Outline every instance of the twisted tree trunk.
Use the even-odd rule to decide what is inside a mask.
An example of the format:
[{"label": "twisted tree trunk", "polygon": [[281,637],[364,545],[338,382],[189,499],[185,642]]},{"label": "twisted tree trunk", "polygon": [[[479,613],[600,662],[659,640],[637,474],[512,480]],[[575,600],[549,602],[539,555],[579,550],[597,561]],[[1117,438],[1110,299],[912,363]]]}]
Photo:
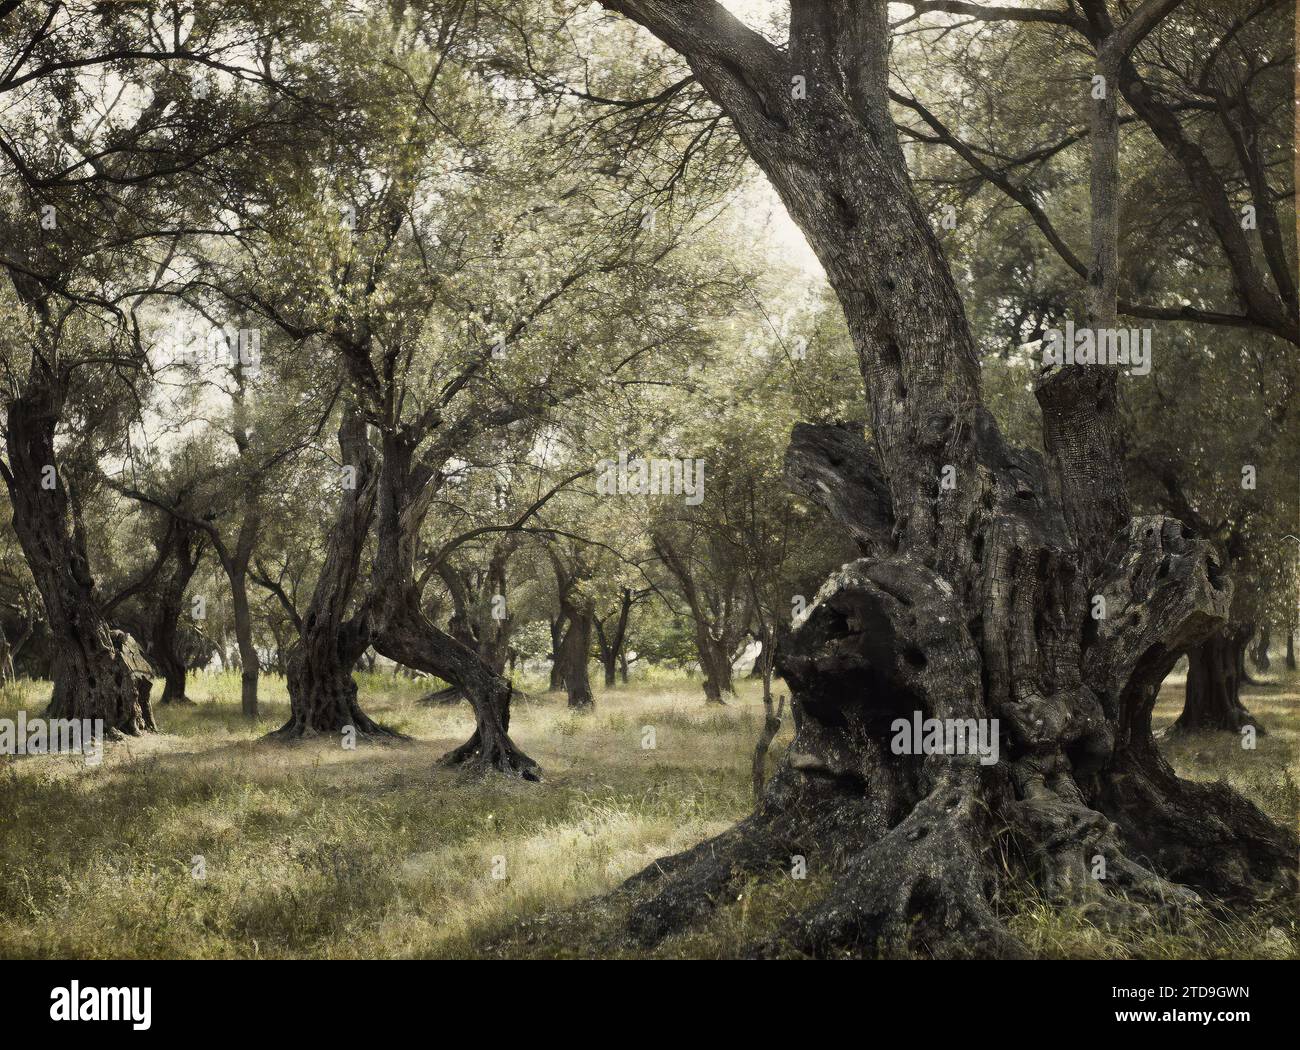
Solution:
[{"label": "twisted tree trunk", "polygon": [[287,659],[287,681],[291,707],[290,721],[270,735],[288,739],[315,733],[334,734],[349,730],[360,736],[401,736],[371,719],[360,707],[353,669],[371,642],[364,613],[349,616],[363,548],[374,516],[377,474],[364,418],[355,409],[346,411],[338,433],[343,464],[355,467],[352,487],[343,489],[337,514],[330,532],[325,557],[296,643],[292,646]]},{"label": "twisted tree trunk", "polygon": [[[1047,371],[1038,387],[1050,460],[1008,446],[980,402],[978,355],[945,260],[910,185],[888,106],[888,4],[794,1],[786,53],[709,1],[605,0],[645,25],[686,57],[697,80],[727,114],[819,257],[842,306],[866,382],[872,441],[837,428],[796,426],[786,463],[791,485],[852,531],[864,556],[833,574],[778,648],[778,669],[791,689],[797,734],[752,816],[721,836],[654,865],[629,882],[631,932],[645,943],[688,925],[752,876],[783,877],[794,854],[832,880],[827,896],[751,951],[993,957],[1027,954],[1001,921],[1001,899],[1008,882],[1032,881],[1051,900],[1078,906],[1096,921],[1114,922],[1195,905],[1201,895],[1243,903],[1294,890],[1295,837],[1227,787],[1179,781],[1154,746],[1149,721],[1159,685],[1180,653],[1206,639],[1226,619],[1232,590],[1211,547],[1168,517],[1129,518],[1108,374],[1075,366]],[[990,753],[977,756],[909,743],[900,729],[926,719],[986,735]],[[1113,307],[1113,255],[1098,244],[1089,314],[1103,322]],[[1100,149],[1113,148],[1112,110],[1097,109]],[[1093,236],[1109,237],[1114,209],[1103,198]],[[1097,173],[1105,193],[1114,171]]]},{"label": "twisted tree trunk", "polygon": [[539,767],[508,737],[512,684],[482,661],[476,651],[437,628],[423,613],[415,571],[419,530],[436,490],[438,466],[447,456],[440,451],[415,462],[415,438],[403,429],[383,433],[383,460],[377,483],[377,544],[367,608],[370,642],[378,652],[408,667],[434,674],[461,690],[473,706],[477,728],[467,742],[446,755],[443,762],[482,771],[491,770],[530,780],[540,780]]}]

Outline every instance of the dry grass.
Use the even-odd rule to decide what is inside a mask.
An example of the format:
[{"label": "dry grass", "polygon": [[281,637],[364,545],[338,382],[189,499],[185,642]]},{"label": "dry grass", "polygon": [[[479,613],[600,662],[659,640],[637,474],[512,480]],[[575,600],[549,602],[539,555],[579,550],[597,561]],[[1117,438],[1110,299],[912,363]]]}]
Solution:
[{"label": "dry grass", "polygon": [[[697,683],[682,680],[642,683],[600,695],[595,714],[569,714],[562,697],[539,695],[515,711],[511,734],[547,771],[543,785],[474,780],[435,765],[437,757],[468,736],[472,723],[467,706],[428,707],[417,704],[422,685],[385,676],[361,676],[366,711],[412,736],[411,742],[344,749],[333,739],[281,746],[258,739],[288,717],[283,682],[264,678],[262,720],[251,726],[238,713],[238,677],[198,675],[192,686],[196,707],[159,710],[161,735],[109,746],[102,766],[89,768],[76,756],[0,758],[0,957],[457,957],[509,951],[516,926],[613,887],[651,861],[719,831],[749,811],[748,760],[762,718],[757,688],[750,682],[727,709],[705,706]],[[1181,929],[1103,933],[1075,917],[1023,900],[1011,923],[1044,956],[1294,955],[1297,930],[1275,915],[1226,925],[1204,920]],[[1295,820],[1300,679],[1292,675],[1284,689],[1252,690],[1248,702],[1271,730],[1254,752],[1243,752],[1234,738],[1182,739],[1169,752],[1183,776],[1228,778],[1280,819]],[[747,887],[702,927],[665,943],[656,955],[700,957],[730,956],[824,889],[816,880]],[[520,953],[580,955],[595,951],[596,935],[567,928],[562,939],[519,946]],[[0,693],[0,717],[38,713],[48,685],[30,683]],[[1157,721],[1175,717],[1182,684],[1168,683]],[[656,748],[642,749],[645,726],[654,727]],[[202,855],[207,877],[193,878],[192,860]],[[788,728],[773,746],[778,755],[788,741]]]}]

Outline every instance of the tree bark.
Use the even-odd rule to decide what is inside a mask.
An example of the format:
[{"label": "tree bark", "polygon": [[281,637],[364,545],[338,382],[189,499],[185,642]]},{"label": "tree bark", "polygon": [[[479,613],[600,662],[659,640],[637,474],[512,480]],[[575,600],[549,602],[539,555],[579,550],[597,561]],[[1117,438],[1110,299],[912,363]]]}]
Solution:
[{"label": "tree bark", "polygon": [[560,656],[561,645],[564,635],[566,621],[563,612],[549,623],[552,644],[550,653],[551,665],[549,675],[548,692],[557,692],[564,688],[564,679]]},{"label": "tree bark", "polygon": [[755,664],[763,683],[762,699],[764,714],[764,724],[756,745],[752,761],[751,778],[753,794],[756,803],[761,799],[766,773],[766,759],[771,744],[781,729],[785,700],[784,694],[774,707],[772,697],[771,684],[774,667],[774,648],[775,632],[765,624],[761,630],[762,651]]},{"label": "tree bark", "polygon": [[712,636],[706,627],[702,627],[697,619],[696,624],[696,637],[698,653],[704,677],[703,686],[707,702],[725,705],[725,695],[735,696],[733,672],[729,647]]},{"label": "tree bark", "polygon": [[602,651],[601,656],[604,684],[606,689],[616,688],[618,680],[618,658],[617,653],[607,655]]},{"label": "tree bark", "polygon": [[149,645],[148,654],[164,676],[164,689],[159,702],[165,705],[190,703],[186,695],[187,665],[179,646],[179,621],[182,614],[186,590],[201,561],[206,534],[179,518],[171,518],[166,539],[173,567],[159,589],[157,604],[150,621]]},{"label": "tree bark", "polygon": [[[757,640],[760,646],[760,651],[756,654],[754,662],[748,677],[762,679],[775,665],[775,651],[776,644],[774,634],[765,639],[760,636]],[[769,653],[770,648],[773,652]]]},{"label": "tree bark", "polygon": [[1269,651],[1271,640],[1271,626],[1266,620],[1260,627],[1252,655],[1255,665],[1262,671],[1268,671],[1271,666]]},{"label": "tree bark", "polygon": [[[464,645],[478,652],[480,658],[494,673],[504,676],[509,662],[513,674],[511,638],[518,622],[508,610],[498,616],[498,599],[505,600],[508,584],[507,571],[509,561],[518,546],[518,535],[508,534],[494,546],[486,571],[477,574],[459,569],[448,561],[438,565],[435,569],[446,585],[452,600],[453,609],[448,626],[449,634]],[[452,704],[466,698],[458,688],[452,686],[428,694],[420,699],[422,704]]]},{"label": "tree bark", "polygon": [[135,735],[156,729],[149,702],[150,682],[147,672],[131,665],[99,611],[75,494],[57,469],[55,434],[61,411],[61,395],[56,382],[33,375],[20,395],[6,405],[5,431],[8,464],[3,471],[13,510],[13,525],[44,606],[52,651],[53,693],[45,715],[50,718],[103,720],[106,736]]},{"label": "tree bark", "polygon": [[1166,732],[1171,735],[1192,731],[1219,731],[1238,732],[1246,725],[1254,726],[1260,736],[1266,732],[1240,700],[1240,689],[1243,682],[1244,654],[1252,633],[1249,627],[1236,626],[1215,634],[1188,652],[1189,666],[1185,687],[1185,703],[1182,713]]},{"label": "tree bark", "polygon": [[560,616],[567,624],[556,653],[556,664],[568,698],[568,706],[572,709],[589,710],[594,708],[595,702],[590,683],[589,668],[595,619],[594,600],[584,592],[582,584],[585,573],[581,567],[571,568],[554,548],[548,548],[556,577]]},{"label": "tree bark", "polygon": [[1287,634],[1287,640],[1285,664],[1287,669],[1294,672],[1297,668],[1295,649],[1295,634],[1294,630],[1288,629]]},{"label": "tree bark", "polygon": [[725,704],[724,695],[735,695],[732,666],[736,649],[749,619],[748,611],[739,607],[733,594],[716,594],[707,597],[696,580],[692,567],[666,536],[653,532],[652,542],[656,552],[675,579],[690,611],[698,658],[704,678],[703,687],[707,703]]},{"label": "tree bark", "polygon": [[518,534],[507,534],[493,549],[480,591],[477,609],[479,618],[478,639],[480,657],[498,675],[504,675],[509,655],[510,643],[517,621],[507,604],[502,615],[497,615],[496,600],[505,601],[508,589],[507,573],[509,562],[519,542]]},{"label": "tree bark", "polygon": [[594,708],[595,701],[590,682],[589,671],[589,660],[591,649],[593,613],[589,605],[574,603],[566,620],[568,624],[560,646],[558,661],[570,708],[589,710]]},{"label": "tree bark", "polygon": [[[626,636],[633,599],[631,588],[625,587],[621,590],[618,609],[603,620],[596,618],[594,623],[600,658],[604,673],[604,684],[607,689],[615,688],[620,662],[622,662],[624,684],[627,680],[625,656]],[[605,623],[612,617],[614,621],[612,626],[607,632]]]},{"label": "tree bark", "polygon": [[241,676],[241,713],[248,718],[256,718],[258,714],[258,702],[259,658],[253,634],[252,614],[247,585],[248,581],[247,562],[237,560],[227,565],[227,576],[230,585],[237,647],[239,652]]},{"label": "tree bark", "polygon": [[375,512],[377,474],[364,418],[356,409],[345,410],[338,437],[343,464],[355,467],[354,487],[342,490],[337,515],[331,528],[325,555],[299,635],[287,658],[287,681],[291,707],[290,720],[271,735],[284,740],[317,733],[336,735],[349,729],[358,736],[397,737],[401,735],[374,721],[360,708],[353,670],[371,642],[364,614],[349,616],[363,549]]}]

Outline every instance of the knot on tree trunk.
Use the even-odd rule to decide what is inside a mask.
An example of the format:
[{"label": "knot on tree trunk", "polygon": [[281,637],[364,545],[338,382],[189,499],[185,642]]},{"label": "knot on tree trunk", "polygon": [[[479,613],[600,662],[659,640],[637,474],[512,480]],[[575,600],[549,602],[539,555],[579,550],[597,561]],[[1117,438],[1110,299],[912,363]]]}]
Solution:
[{"label": "knot on tree trunk", "polygon": [[878,458],[856,427],[799,423],[794,426],[785,457],[785,474],[788,488],[823,507],[833,519],[847,528],[863,553],[868,554],[884,549],[888,544],[894,521],[889,493]]}]

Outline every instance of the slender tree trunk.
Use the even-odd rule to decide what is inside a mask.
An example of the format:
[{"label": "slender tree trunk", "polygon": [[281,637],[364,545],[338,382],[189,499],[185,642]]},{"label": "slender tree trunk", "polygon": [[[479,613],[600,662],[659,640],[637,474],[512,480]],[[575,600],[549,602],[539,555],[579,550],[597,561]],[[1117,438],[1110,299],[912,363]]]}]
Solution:
[{"label": "slender tree trunk", "polygon": [[618,652],[619,659],[621,680],[624,685],[628,685],[629,673],[629,665],[626,653],[626,647]]},{"label": "slender tree trunk", "polygon": [[480,656],[495,673],[504,675],[509,654],[510,643],[517,621],[505,603],[508,589],[507,573],[509,562],[518,544],[518,535],[508,534],[493,549],[478,601],[479,625],[478,631]]},{"label": "slender tree trunk", "polygon": [[[656,552],[675,579],[690,610],[698,659],[704,679],[703,686],[707,702],[725,704],[724,694],[734,695],[732,660],[735,637],[741,633],[730,634],[726,611],[711,616],[704,596],[696,582],[691,566],[667,537],[653,533],[652,540]],[[712,606],[730,608],[730,600],[715,601]]]},{"label": "slender tree trunk", "polygon": [[1267,672],[1271,666],[1269,651],[1271,640],[1271,626],[1266,620],[1259,629],[1253,656],[1254,664],[1262,671]]},{"label": "slender tree trunk", "polygon": [[0,681],[10,682],[15,680],[14,667],[11,647],[1,625],[0,628]]},{"label": "slender tree trunk", "polygon": [[763,685],[762,697],[764,714],[764,724],[756,745],[752,761],[751,777],[753,794],[756,803],[760,800],[765,780],[767,755],[771,744],[781,729],[785,700],[784,694],[774,707],[772,698],[771,685],[774,662],[774,632],[765,626],[762,630],[762,649],[759,660],[755,664],[759,669]]},{"label": "slender tree trunk", "polygon": [[1287,669],[1294,672],[1297,668],[1295,650],[1295,632],[1292,628],[1287,630],[1287,640],[1285,664]]},{"label": "slender tree trunk", "polygon": [[598,618],[594,621],[601,663],[604,671],[606,689],[615,688],[619,662],[623,659],[624,669],[623,680],[626,684],[626,665],[623,655],[626,645],[626,637],[633,597],[631,588],[625,586],[621,591],[619,605],[612,630],[607,634],[604,621]]},{"label": "slender tree trunk", "polygon": [[5,424],[8,464],[4,471],[13,511],[13,525],[44,606],[51,644],[53,692],[46,714],[49,718],[102,720],[107,735],[135,735],[156,729],[149,702],[150,678],[128,664],[98,608],[75,496],[56,468],[55,433],[60,411],[60,397],[55,387],[32,379],[23,394],[7,403]]},{"label": "slender tree trunk", "polygon": [[4,632],[0,629],[0,643],[3,647],[3,671],[5,680],[15,681],[17,677],[17,663],[22,650],[34,632],[34,622],[29,611],[21,632],[15,641],[10,642]]},{"label": "slender tree trunk", "polygon": [[227,575],[231,590],[236,639],[240,659],[241,673],[241,712],[246,717],[252,719],[258,717],[258,700],[259,660],[254,638],[251,608],[247,585],[247,563],[235,561],[227,567]]},{"label": "slender tree trunk", "polygon": [[563,670],[560,657],[561,642],[564,636],[565,617],[562,613],[555,619],[550,621],[550,630],[552,642],[550,656],[551,664],[548,687],[548,692],[557,692],[564,688]]}]

